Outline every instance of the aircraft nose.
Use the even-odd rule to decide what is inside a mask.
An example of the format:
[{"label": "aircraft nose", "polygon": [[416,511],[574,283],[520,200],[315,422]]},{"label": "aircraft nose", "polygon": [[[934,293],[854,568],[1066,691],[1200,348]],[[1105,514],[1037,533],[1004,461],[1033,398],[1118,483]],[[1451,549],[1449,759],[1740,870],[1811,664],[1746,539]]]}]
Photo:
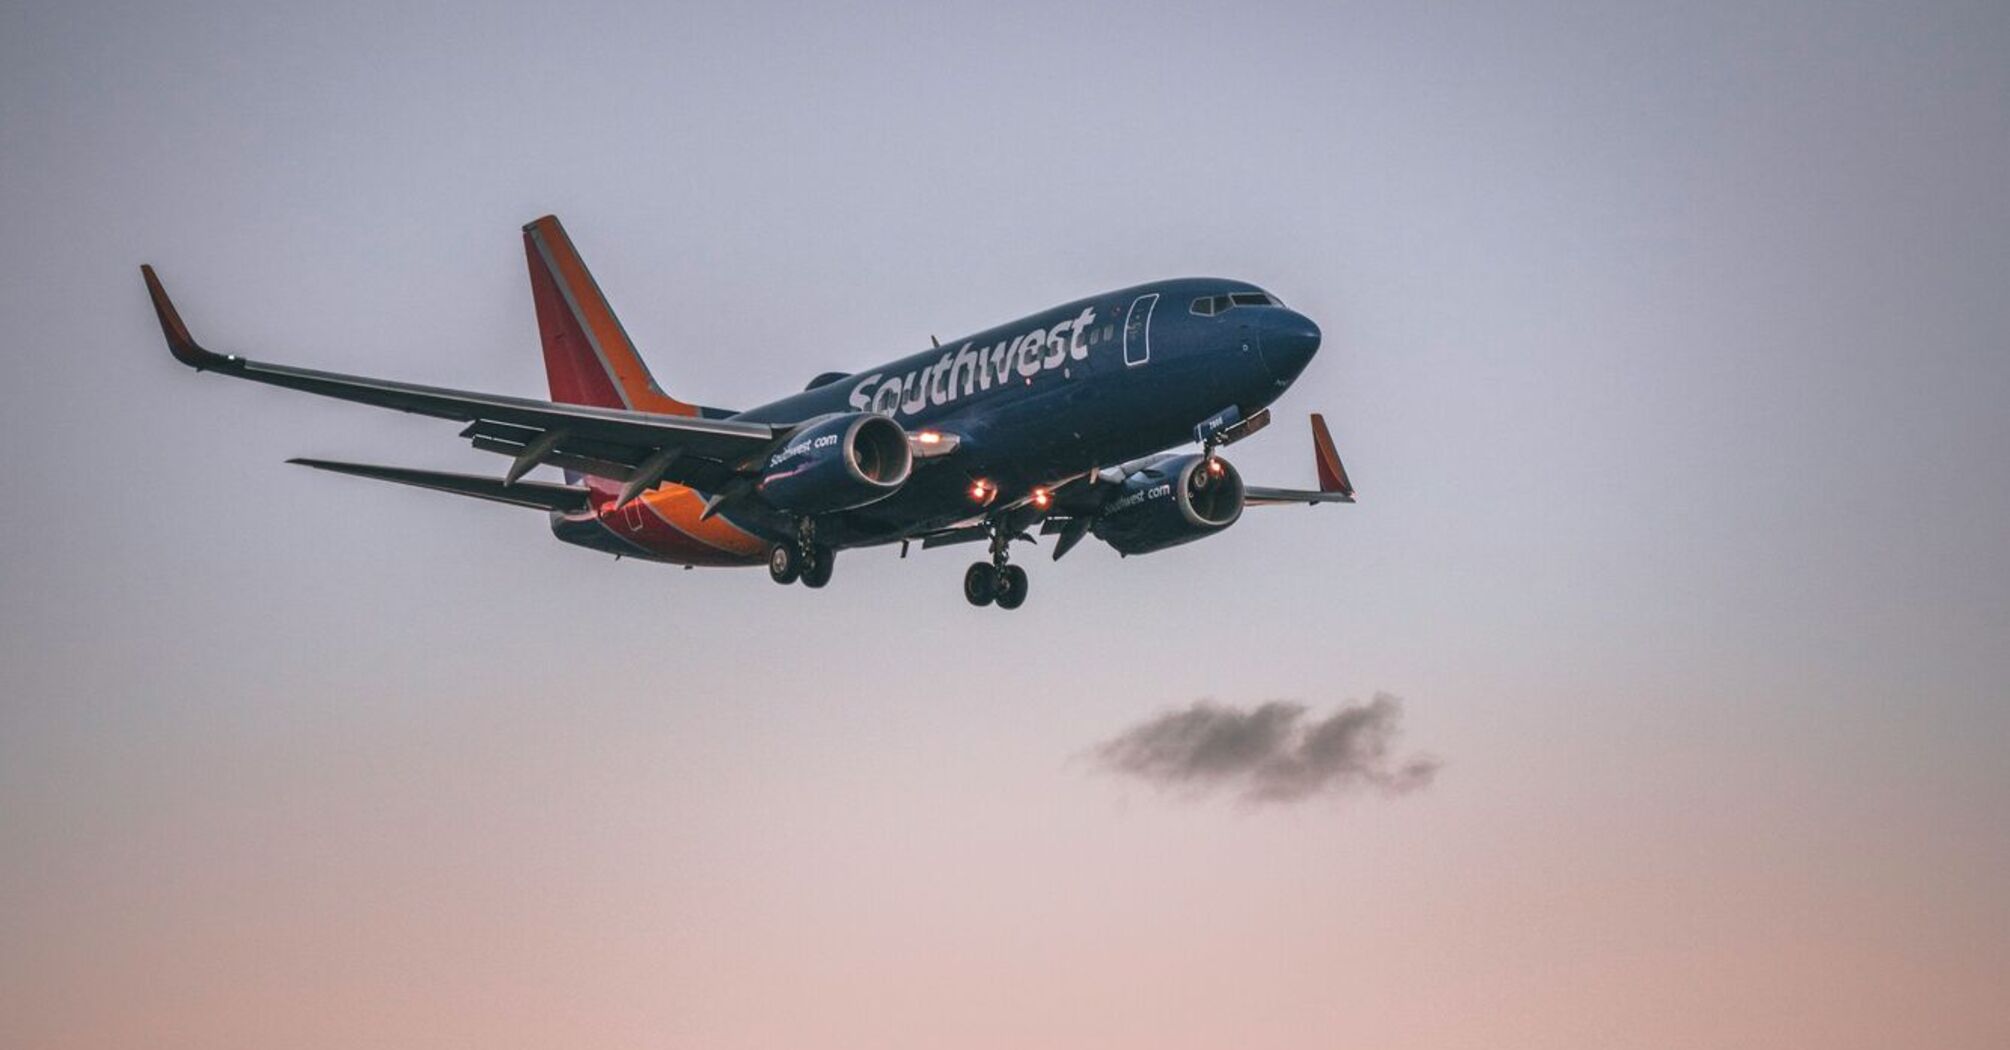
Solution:
[{"label": "aircraft nose", "polygon": [[1294,381],[1315,355],[1321,343],[1321,330],[1311,319],[1294,311],[1278,309],[1262,328],[1260,349],[1266,368],[1280,385]]}]

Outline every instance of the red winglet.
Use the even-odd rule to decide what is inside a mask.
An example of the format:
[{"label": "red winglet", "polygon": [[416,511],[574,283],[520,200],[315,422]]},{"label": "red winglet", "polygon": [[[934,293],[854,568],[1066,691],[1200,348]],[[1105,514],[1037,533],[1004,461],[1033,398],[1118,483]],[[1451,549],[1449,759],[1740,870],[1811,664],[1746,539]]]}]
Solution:
[{"label": "red winglet", "polygon": [[170,351],[177,360],[199,370],[219,367],[230,363],[230,358],[206,350],[193,340],[152,267],[143,264],[141,268],[157,317]]},{"label": "red winglet", "polygon": [[1310,416],[1314,447],[1316,471],[1321,491],[1338,493],[1351,497],[1355,491],[1334,445],[1322,414],[1314,413]]}]

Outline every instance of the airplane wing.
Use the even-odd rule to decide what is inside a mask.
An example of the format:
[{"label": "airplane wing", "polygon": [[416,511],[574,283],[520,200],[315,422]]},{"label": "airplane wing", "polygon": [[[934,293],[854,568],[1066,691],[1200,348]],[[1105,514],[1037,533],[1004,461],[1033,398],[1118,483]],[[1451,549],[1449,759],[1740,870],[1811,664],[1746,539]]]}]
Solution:
[{"label": "airplane wing", "polygon": [[476,448],[515,457],[503,485],[516,488],[522,475],[542,463],[626,482],[624,498],[664,481],[715,491],[748,469],[783,436],[785,429],[766,424],[585,406],[463,391],[263,363],[209,351],[194,341],[151,266],[141,267],[168,349],[177,360],[193,368],[345,400],[471,424],[461,432]]},{"label": "airplane wing", "polygon": [[1311,505],[1330,502],[1355,503],[1355,490],[1331,439],[1323,415],[1314,413],[1310,416],[1319,489],[1309,490],[1245,485],[1245,501],[1247,506],[1259,506],[1301,503]]},{"label": "airplane wing", "polygon": [[[1059,536],[1052,555],[1058,561],[1086,537],[1092,524],[1115,489],[1110,479],[1128,475],[1134,469],[1144,469],[1149,460],[1125,464],[1099,475],[1087,476],[1089,484],[1054,493],[1052,511],[1039,520],[1040,533]],[[1315,413],[1310,416],[1319,489],[1297,489],[1244,485],[1245,506],[1256,507],[1290,504],[1355,503],[1355,490],[1337,453],[1322,414]],[[980,538],[981,526],[946,530],[925,539],[924,547]]]},{"label": "airplane wing", "polygon": [[1357,502],[1352,495],[1343,493],[1256,486],[1245,486],[1245,506],[1256,507],[1291,504],[1352,503]]}]

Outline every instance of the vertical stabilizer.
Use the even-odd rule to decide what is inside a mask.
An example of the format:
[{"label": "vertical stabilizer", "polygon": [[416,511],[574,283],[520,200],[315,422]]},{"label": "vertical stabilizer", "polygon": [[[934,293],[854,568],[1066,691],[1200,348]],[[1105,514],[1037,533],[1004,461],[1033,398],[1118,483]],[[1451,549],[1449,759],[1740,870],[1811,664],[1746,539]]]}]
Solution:
[{"label": "vertical stabilizer", "polygon": [[522,228],[551,395],[556,402],[688,416],[700,415],[699,407],[671,397],[656,384],[556,216],[545,216]]}]

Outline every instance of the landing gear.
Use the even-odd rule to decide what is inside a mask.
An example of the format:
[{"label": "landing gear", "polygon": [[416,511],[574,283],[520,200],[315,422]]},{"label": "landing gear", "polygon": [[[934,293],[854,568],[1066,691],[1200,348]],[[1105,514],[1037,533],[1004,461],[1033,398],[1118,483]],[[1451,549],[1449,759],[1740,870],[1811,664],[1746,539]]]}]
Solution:
[{"label": "landing gear", "polygon": [[964,579],[964,595],[971,604],[981,607],[995,603],[1001,609],[1016,609],[1024,603],[1029,591],[1029,579],[1024,569],[1015,565],[995,565],[979,561],[971,565],[966,571]]},{"label": "landing gear", "polygon": [[800,581],[806,586],[814,589],[824,587],[831,579],[834,567],[835,552],[830,548],[818,545],[811,545],[808,549],[801,568]]},{"label": "landing gear", "polygon": [[996,574],[994,600],[999,608],[1009,610],[1018,608],[1026,599],[1029,588],[1028,575],[1021,566],[1007,564],[997,569]]},{"label": "landing gear", "polygon": [[797,545],[790,543],[778,543],[770,546],[767,562],[771,577],[776,583],[785,585],[795,582],[802,574],[805,559],[801,550]]},{"label": "landing gear", "polygon": [[798,537],[795,541],[774,543],[768,550],[767,562],[771,577],[776,583],[785,585],[799,581],[810,588],[822,588],[830,581],[834,567],[835,551],[831,548],[814,542],[814,525],[809,519],[803,519],[797,526]]},{"label": "landing gear", "polygon": [[998,573],[990,563],[978,562],[971,565],[966,571],[964,579],[964,595],[972,605],[981,607],[992,604],[996,596]]},{"label": "landing gear", "polygon": [[1002,520],[994,522],[991,543],[991,561],[973,563],[966,571],[964,579],[964,595],[971,604],[981,607],[995,603],[1000,609],[1017,609],[1025,602],[1029,589],[1029,579],[1024,569],[1008,563],[1009,547],[1013,535]]}]

